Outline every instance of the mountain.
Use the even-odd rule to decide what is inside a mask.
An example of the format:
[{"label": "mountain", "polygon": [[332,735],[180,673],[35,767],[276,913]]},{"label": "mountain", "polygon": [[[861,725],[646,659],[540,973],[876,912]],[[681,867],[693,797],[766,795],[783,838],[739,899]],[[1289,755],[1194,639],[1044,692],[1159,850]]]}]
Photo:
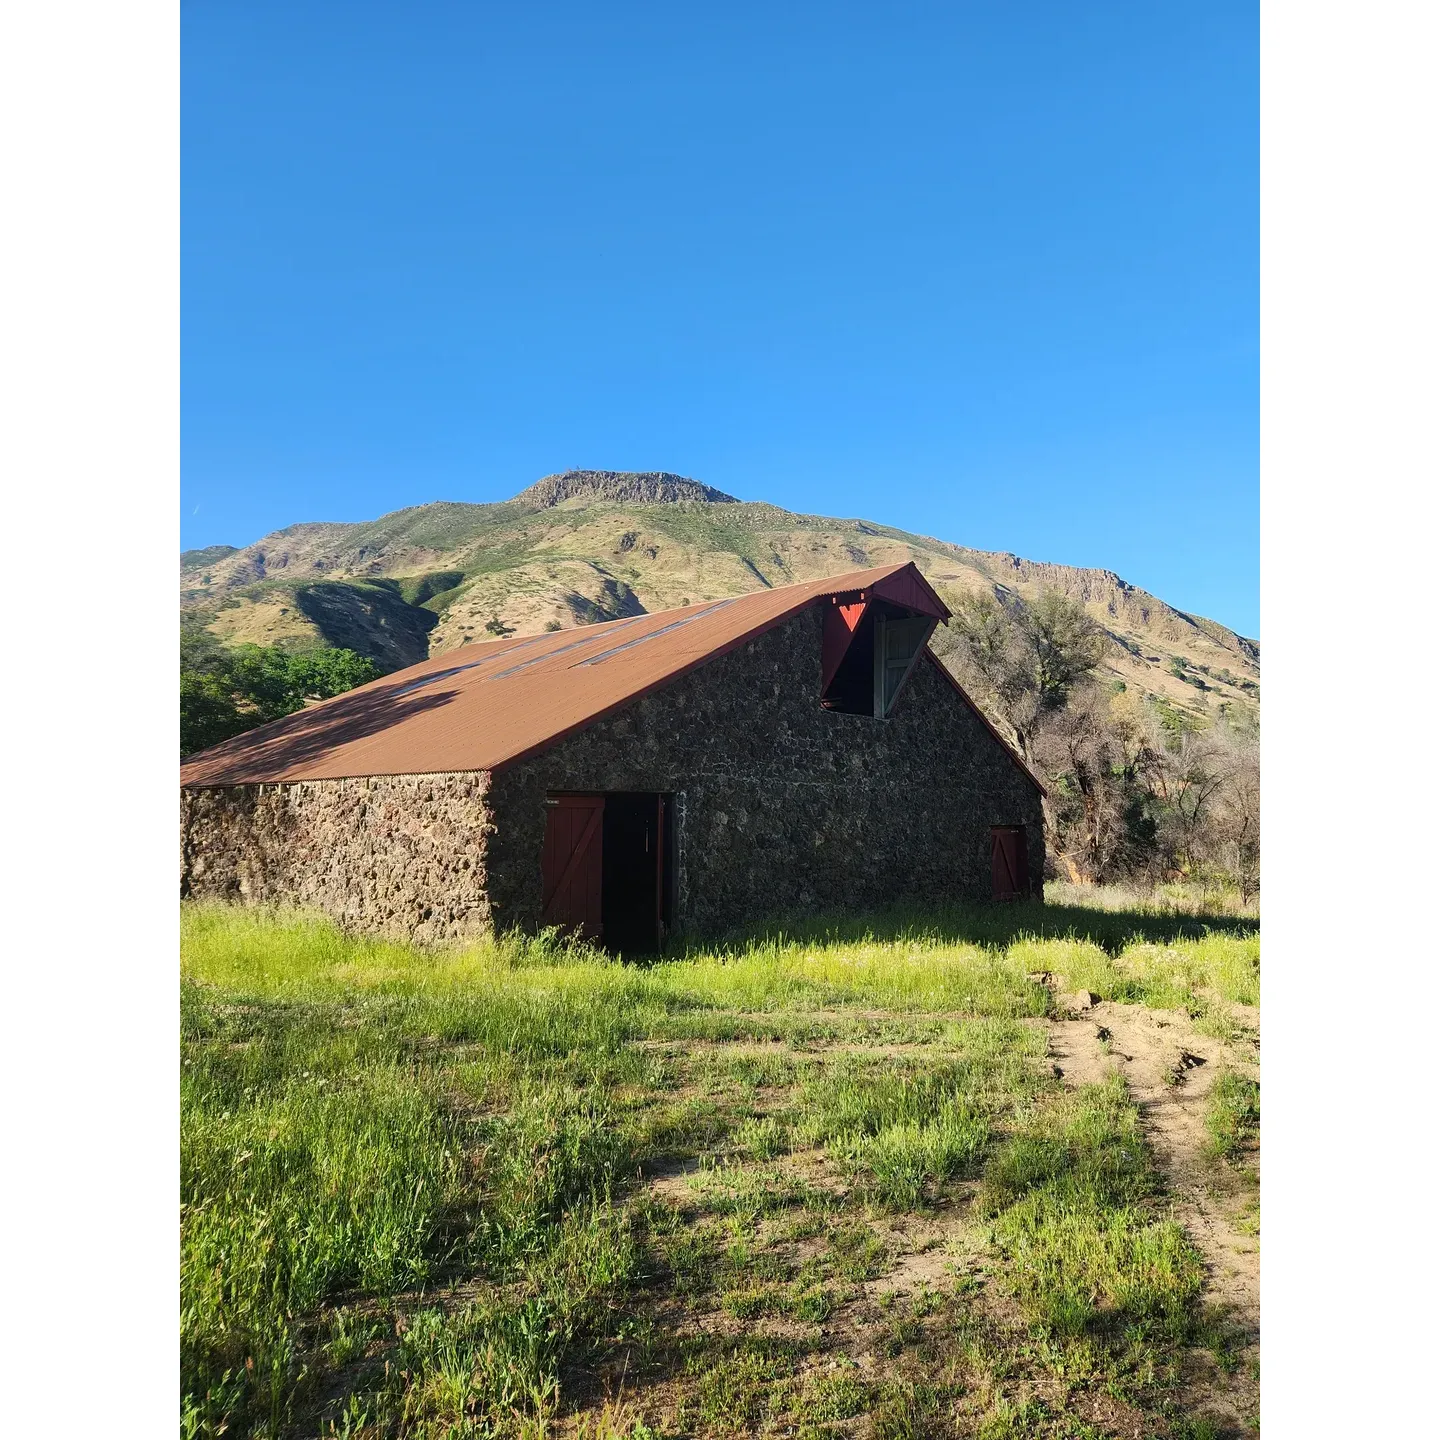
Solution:
[{"label": "mountain", "polygon": [[661,472],[572,471],[545,477],[509,501],[491,504],[440,502],[404,509],[367,523],[302,523],[279,530],[246,547],[214,546],[181,554],[181,613],[229,643],[344,646],[368,655],[387,671],[494,634],[562,628],[912,559],[943,596],[983,587],[1032,599],[1049,587],[1083,603],[1112,639],[1104,667],[1111,680],[1201,714],[1225,705],[1253,710],[1259,699],[1259,645],[1215,622],[1180,611],[1108,571],[1035,562],[1007,553],[979,551],[870,522],[797,514],[768,504],[742,501],[688,478]]}]

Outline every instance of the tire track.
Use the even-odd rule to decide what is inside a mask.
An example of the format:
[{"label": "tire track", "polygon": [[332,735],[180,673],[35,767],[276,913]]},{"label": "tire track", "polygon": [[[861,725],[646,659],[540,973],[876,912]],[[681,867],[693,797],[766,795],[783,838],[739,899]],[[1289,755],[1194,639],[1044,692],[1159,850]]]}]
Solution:
[{"label": "tire track", "polygon": [[1060,1000],[1073,1006],[1049,1026],[1049,1053],[1058,1078],[1072,1088],[1102,1080],[1111,1070],[1119,1070],[1140,1113],[1142,1127],[1163,1178],[1175,1217],[1184,1227],[1206,1263],[1205,1302],[1223,1313],[1236,1335],[1239,1363],[1232,1373],[1223,1372],[1208,1352],[1194,1351],[1194,1394],[1204,1393],[1203,1411],[1229,1433],[1254,1433],[1247,1422],[1258,1413],[1259,1241],[1241,1227],[1247,1199],[1244,1176],[1210,1155],[1205,1113],[1210,1091],[1224,1069],[1258,1078],[1253,1052],[1197,1033],[1185,1013],[1090,1000],[1085,994]]}]

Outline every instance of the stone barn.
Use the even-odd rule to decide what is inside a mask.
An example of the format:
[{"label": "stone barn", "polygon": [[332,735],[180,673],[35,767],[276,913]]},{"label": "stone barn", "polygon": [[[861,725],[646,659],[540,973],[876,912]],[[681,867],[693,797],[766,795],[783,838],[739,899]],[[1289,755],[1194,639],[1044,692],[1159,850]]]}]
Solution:
[{"label": "stone barn", "polygon": [[183,895],[315,907],[351,927],[433,941],[553,925],[580,932],[618,951],[653,951],[674,934],[715,934],[777,914],[1040,895],[1043,859],[1041,786],[929,650],[926,640],[949,611],[911,563],[572,629],[465,646],[249,732],[191,758],[181,766]]}]

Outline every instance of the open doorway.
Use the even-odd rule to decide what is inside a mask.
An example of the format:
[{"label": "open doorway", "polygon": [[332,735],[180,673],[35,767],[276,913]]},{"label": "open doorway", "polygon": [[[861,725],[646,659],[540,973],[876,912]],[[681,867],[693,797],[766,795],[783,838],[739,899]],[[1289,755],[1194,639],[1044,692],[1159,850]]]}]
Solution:
[{"label": "open doorway", "polygon": [[545,921],[598,942],[616,954],[653,954],[662,949],[672,923],[674,830],[672,797],[653,792],[610,792],[603,794],[551,795],[547,800],[547,827],[542,862]]},{"label": "open doorway", "polygon": [[622,792],[606,794],[602,865],[602,916],[605,948],[621,954],[658,952],[662,948],[668,927],[667,902],[669,885],[667,796],[644,792]]}]

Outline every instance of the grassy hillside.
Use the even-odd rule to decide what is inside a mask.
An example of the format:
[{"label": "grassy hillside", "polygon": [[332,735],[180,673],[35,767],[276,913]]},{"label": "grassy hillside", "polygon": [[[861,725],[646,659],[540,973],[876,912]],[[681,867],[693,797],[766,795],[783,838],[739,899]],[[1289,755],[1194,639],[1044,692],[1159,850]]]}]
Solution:
[{"label": "grassy hillside", "polygon": [[861,520],[796,514],[768,504],[741,502],[692,480],[670,475],[579,471],[546,478],[508,502],[487,505],[441,502],[402,510],[363,524],[298,524],[239,549],[218,545],[182,555],[180,600],[226,642],[345,645],[392,669],[504,629],[527,634],[913,559],[942,594],[988,586],[1030,599],[1050,587],[1081,601],[1112,638],[1105,667],[1113,680],[1196,712],[1259,704],[1259,646],[1214,622],[1185,614],[1109,572],[1034,562],[1010,554],[979,551]]},{"label": "grassy hillside", "polygon": [[1257,1418],[1258,939],[1253,922],[1029,904],[812,924],[638,967],[539,938],[434,952],[342,934],[322,920],[187,906],[182,921],[182,1435],[650,1440],[743,1435],[917,1437],[1197,1439],[1248,1433]]}]

